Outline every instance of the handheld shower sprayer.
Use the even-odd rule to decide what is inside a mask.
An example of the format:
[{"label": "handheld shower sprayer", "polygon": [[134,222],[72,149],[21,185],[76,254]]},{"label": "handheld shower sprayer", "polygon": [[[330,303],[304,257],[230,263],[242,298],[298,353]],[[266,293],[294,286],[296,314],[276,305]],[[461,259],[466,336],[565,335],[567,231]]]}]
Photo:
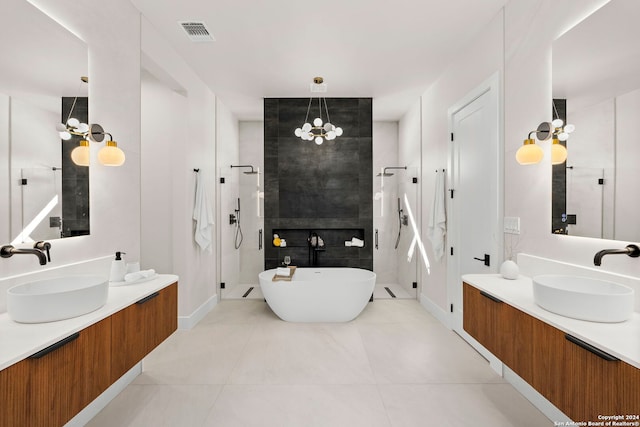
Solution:
[{"label": "handheld shower sprayer", "polygon": [[237,198],[237,208],[234,210],[235,214],[235,222],[236,228],[235,232],[234,245],[235,249],[239,249],[242,243],[243,239],[243,235],[241,227],[240,216],[240,198]]},{"label": "handheld shower sprayer", "polygon": [[405,220],[403,213],[404,212],[402,208],[401,207],[401,202],[399,197],[398,200],[398,217],[399,225],[397,238],[395,244],[394,249],[398,248],[401,236],[401,232],[403,224],[406,225]]}]

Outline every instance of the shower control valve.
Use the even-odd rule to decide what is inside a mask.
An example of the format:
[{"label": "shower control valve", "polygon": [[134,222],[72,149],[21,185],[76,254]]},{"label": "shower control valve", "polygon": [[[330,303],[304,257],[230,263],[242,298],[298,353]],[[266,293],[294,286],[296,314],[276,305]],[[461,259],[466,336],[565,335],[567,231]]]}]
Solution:
[{"label": "shower control valve", "polygon": [[235,214],[229,214],[229,224],[232,225],[236,223],[237,222],[237,218]]}]

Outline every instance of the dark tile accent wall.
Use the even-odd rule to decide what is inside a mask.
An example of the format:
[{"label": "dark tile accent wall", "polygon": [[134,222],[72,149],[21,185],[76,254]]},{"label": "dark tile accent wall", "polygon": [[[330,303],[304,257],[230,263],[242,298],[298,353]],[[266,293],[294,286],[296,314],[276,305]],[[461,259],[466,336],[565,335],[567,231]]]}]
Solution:
[{"label": "dark tile accent wall", "polygon": [[[568,165],[566,162],[561,164],[552,166],[552,233],[559,234],[567,234],[567,222],[563,221],[563,214],[567,214],[566,209],[566,168]],[[566,107],[566,99],[553,99],[554,107],[552,104],[552,115],[553,119],[560,118],[567,124]],[[559,142],[566,146],[566,142]]]},{"label": "dark tile accent wall", "polygon": [[[62,237],[68,237],[82,235],[88,235],[90,231],[89,204],[89,167],[78,166],[70,159],[71,151],[77,146],[82,138],[74,135],[71,139],[66,141],[62,140],[62,228]],[[72,116],[88,124],[88,97],[78,97],[74,107]],[[75,97],[62,97],[62,123],[66,122],[74,101]]]},{"label": "dark tile accent wall", "polygon": [[[265,269],[279,266],[286,254],[292,257],[292,265],[308,266],[310,257],[306,239],[312,231],[324,238],[326,249],[317,253],[317,265],[358,267],[373,270],[373,211],[372,190],[373,180],[372,157],[372,98],[326,98],[332,124],[343,128],[344,134],[333,141],[325,141],[320,147],[312,141],[303,141],[294,135],[294,130],[303,124],[310,98],[266,98],[264,102],[265,234]],[[287,248],[276,248],[271,242],[274,230],[287,240]],[[354,237],[365,240],[365,248],[345,247],[344,241]],[[309,121],[316,117],[318,99],[314,98]]]}]

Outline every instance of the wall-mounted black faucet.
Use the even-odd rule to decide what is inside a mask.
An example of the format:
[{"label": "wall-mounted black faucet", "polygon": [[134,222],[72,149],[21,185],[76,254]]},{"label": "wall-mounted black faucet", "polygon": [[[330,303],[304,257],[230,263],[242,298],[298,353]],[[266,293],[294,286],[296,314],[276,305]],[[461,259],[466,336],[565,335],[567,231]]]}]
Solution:
[{"label": "wall-mounted black faucet", "polygon": [[603,256],[613,254],[625,254],[631,257],[640,257],[640,247],[634,244],[628,244],[625,248],[621,249],[608,249],[602,250],[596,253],[594,257],[594,265],[599,266],[601,265],[601,260]]},{"label": "wall-mounted black faucet", "polygon": [[33,249],[25,248],[16,248],[11,245],[5,245],[0,248],[0,257],[5,258],[9,258],[17,254],[32,254],[37,256],[39,260],[40,265],[46,265],[47,261],[50,261],[50,252],[51,244],[43,241],[35,242]]}]

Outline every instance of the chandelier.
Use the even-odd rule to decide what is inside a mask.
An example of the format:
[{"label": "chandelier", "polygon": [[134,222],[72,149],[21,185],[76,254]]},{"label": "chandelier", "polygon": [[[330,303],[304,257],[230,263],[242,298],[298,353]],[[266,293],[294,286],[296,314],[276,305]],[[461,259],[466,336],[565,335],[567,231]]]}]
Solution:
[{"label": "chandelier", "polygon": [[[308,121],[314,97],[310,97],[305,120],[304,126],[295,129],[294,134],[303,140],[308,141],[314,141],[317,145],[321,145],[326,140],[333,140],[343,134],[342,128],[334,126],[330,121],[327,103],[325,97],[318,97],[318,116],[313,121],[313,125]],[[315,77],[311,86],[311,92],[322,92],[326,91],[326,84],[323,84],[323,77]],[[325,115],[326,121],[323,120],[323,103],[324,105]]]}]

